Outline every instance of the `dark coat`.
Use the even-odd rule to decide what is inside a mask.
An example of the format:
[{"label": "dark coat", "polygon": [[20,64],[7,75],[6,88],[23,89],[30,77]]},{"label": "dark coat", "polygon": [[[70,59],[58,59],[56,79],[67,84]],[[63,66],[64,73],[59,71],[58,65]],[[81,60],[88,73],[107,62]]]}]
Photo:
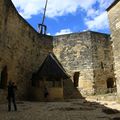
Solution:
[{"label": "dark coat", "polygon": [[13,97],[15,97],[15,90],[18,88],[16,86],[12,85],[8,85],[8,98]]}]

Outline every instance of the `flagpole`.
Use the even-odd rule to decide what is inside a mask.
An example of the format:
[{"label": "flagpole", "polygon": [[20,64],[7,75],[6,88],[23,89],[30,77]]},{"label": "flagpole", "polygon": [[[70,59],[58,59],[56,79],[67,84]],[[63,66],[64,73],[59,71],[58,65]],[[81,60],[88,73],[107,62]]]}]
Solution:
[{"label": "flagpole", "polygon": [[48,0],[46,0],[44,11],[42,22],[42,26],[44,24],[46,12]]}]

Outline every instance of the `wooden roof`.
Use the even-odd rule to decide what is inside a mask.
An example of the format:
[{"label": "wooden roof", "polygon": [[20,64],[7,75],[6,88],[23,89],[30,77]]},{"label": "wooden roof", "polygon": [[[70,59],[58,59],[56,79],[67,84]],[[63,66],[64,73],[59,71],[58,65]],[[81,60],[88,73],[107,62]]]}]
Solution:
[{"label": "wooden roof", "polygon": [[65,70],[60,63],[56,57],[53,53],[49,53],[48,55],[42,64],[39,69],[34,75],[32,79],[39,80],[40,80],[40,79],[45,77],[49,79],[50,78],[54,79],[59,80],[62,78],[62,79],[66,79],[70,77],[69,76],[66,72]]}]

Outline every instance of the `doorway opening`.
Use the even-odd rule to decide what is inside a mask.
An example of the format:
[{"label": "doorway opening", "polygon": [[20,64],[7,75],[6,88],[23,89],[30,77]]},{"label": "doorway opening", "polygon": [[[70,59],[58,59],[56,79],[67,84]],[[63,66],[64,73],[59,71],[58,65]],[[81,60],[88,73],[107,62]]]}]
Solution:
[{"label": "doorway opening", "polygon": [[0,81],[0,88],[2,89],[6,88],[7,84],[8,74],[7,66],[4,66],[4,67],[1,72]]},{"label": "doorway opening", "polygon": [[108,78],[107,81],[107,92],[110,93],[114,92],[115,87],[115,83],[113,79],[114,78]]},{"label": "doorway opening", "polygon": [[74,86],[74,87],[78,87],[78,84],[80,72],[75,72],[73,76]]},{"label": "doorway opening", "polygon": [[113,78],[108,78],[107,81],[107,88],[113,88],[114,87],[114,83]]}]

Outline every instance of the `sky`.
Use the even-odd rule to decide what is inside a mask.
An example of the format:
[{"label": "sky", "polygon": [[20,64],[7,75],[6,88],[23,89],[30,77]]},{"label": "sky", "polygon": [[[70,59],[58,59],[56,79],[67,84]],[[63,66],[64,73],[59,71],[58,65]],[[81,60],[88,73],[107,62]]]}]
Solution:
[{"label": "sky", "polygon": [[[77,32],[81,32],[89,30],[99,32],[106,33],[110,33],[108,17],[106,10],[106,8],[115,0],[48,0],[48,2],[46,14],[45,23],[44,23],[47,27],[47,34],[50,35],[56,35],[67,34]],[[12,1],[19,13],[36,31],[38,30],[37,25],[42,22],[43,13],[46,0],[12,0]]]}]

